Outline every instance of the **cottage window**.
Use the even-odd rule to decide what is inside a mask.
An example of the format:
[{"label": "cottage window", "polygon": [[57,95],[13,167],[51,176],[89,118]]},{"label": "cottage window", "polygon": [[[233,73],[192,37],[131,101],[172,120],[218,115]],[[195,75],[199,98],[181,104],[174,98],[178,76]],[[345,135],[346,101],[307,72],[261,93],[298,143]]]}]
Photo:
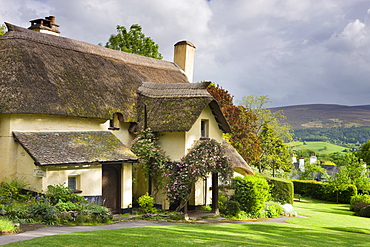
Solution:
[{"label": "cottage window", "polygon": [[209,121],[207,120],[201,120],[201,138],[208,138],[209,136]]},{"label": "cottage window", "polygon": [[78,182],[79,178],[79,176],[77,175],[71,175],[69,176],[68,177],[68,187],[69,187],[71,191],[75,192],[79,190]]},{"label": "cottage window", "polygon": [[110,123],[109,130],[119,130],[120,128],[120,119],[123,119],[123,117],[121,113],[114,113],[113,115],[113,119],[110,120]]}]

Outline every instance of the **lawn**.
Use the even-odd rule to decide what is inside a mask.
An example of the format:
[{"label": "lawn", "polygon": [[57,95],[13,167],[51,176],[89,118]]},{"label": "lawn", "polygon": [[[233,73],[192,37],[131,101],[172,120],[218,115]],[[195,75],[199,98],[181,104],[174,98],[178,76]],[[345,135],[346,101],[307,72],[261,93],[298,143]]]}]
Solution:
[{"label": "lawn", "polygon": [[347,148],[337,145],[326,142],[318,141],[311,141],[313,142],[307,141],[305,146],[303,142],[294,142],[288,143],[288,146],[292,147],[293,150],[297,150],[306,149],[311,150],[317,154],[329,154],[337,152],[339,152],[339,153],[346,149]]},{"label": "lawn", "polygon": [[5,246],[368,246],[370,238],[370,218],[352,216],[352,212],[348,211],[348,205],[342,204],[336,204],[314,201],[295,202],[296,211],[301,215],[309,216],[311,218],[292,218],[287,221],[290,223],[261,223],[204,225],[196,224],[175,225],[124,229],[75,233],[44,237],[22,242],[10,244]]}]

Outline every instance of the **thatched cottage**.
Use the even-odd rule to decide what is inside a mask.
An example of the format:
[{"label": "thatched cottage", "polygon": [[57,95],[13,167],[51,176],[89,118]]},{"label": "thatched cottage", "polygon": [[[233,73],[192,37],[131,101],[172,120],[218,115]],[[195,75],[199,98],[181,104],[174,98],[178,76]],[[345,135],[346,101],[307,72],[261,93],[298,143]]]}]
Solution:
[{"label": "thatched cottage", "polygon": [[[30,30],[7,24],[8,32],[0,38],[0,61],[1,65],[0,80],[0,180],[22,178],[30,184],[30,190],[40,192],[45,191],[50,184],[65,184],[88,199],[100,202],[117,212],[123,212],[132,205],[133,194],[143,193],[147,183],[138,180],[133,187],[132,178],[132,163],[137,162],[137,158],[129,149],[135,130],[140,129],[144,123],[143,108],[146,104],[147,125],[160,135],[160,144],[172,160],[180,160],[195,141],[202,137],[213,138],[222,143],[222,133],[231,131],[217,103],[206,90],[208,83],[189,83],[192,73],[193,55],[195,47],[189,42],[180,42],[175,45],[175,63],[122,52],[54,35],[59,33],[54,16],[31,21]],[[190,204],[194,206],[209,204],[211,199],[211,193],[207,192],[211,186],[211,181],[200,181]],[[224,143],[240,173],[253,173],[233,148]],[[164,198],[157,198],[156,203],[168,207]]]}]

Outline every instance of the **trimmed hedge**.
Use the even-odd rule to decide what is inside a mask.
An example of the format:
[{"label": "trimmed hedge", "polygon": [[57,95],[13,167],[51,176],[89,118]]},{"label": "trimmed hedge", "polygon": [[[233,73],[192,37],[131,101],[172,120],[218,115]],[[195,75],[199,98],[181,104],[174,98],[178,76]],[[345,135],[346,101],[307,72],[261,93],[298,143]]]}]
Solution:
[{"label": "trimmed hedge", "polygon": [[234,196],[233,194],[232,200],[238,201],[240,205],[240,209],[244,211],[248,214],[253,218],[258,218],[264,209],[266,202],[269,196],[269,192],[270,188],[265,178],[256,176],[247,176],[243,177],[236,177],[232,179],[232,187],[235,191]]},{"label": "trimmed hedge", "polygon": [[282,204],[293,204],[294,198],[294,187],[293,182],[285,179],[271,177],[267,177],[266,179],[271,189],[271,200],[275,202],[278,202]]},{"label": "trimmed hedge", "polygon": [[351,197],[350,206],[350,210],[355,212],[356,214],[360,214],[359,213],[362,208],[370,206],[370,195],[364,194],[360,194]]},{"label": "trimmed hedge", "polygon": [[346,185],[343,190],[337,192],[333,191],[329,183],[318,182],[311,180],[292,180],[294,187],[294,194],[300,194],[303,196],[308,196],[314,199],[322,200],[327,201],[333,202],[337,202],[337,198],[339,203],[350,203],[351,197],[357,195],[357,186],[350,184]]}]

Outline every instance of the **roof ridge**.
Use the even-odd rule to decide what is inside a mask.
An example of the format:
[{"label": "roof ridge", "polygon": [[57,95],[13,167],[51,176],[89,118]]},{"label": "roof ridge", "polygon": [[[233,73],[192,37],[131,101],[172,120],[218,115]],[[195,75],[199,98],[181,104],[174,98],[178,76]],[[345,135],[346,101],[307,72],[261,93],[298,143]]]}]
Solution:
[{"label": "roof ridge", "polygon": [[9,39],[18,39],[16,38],[24,39],[43,44],[85,53],[93,54],[101,56],[115,59],[123,61],[126,63],[140,65],[157,68],[164,68],[172,70],[179,70],[178,66],[175,65],[174,62],[147,57],[136,54],[119,51],[82,41],[80,41],[64,37],[56,36],[48,34],[41,33],[30,30],[5,22],[8,29],[7,35],[2,38]]}]

